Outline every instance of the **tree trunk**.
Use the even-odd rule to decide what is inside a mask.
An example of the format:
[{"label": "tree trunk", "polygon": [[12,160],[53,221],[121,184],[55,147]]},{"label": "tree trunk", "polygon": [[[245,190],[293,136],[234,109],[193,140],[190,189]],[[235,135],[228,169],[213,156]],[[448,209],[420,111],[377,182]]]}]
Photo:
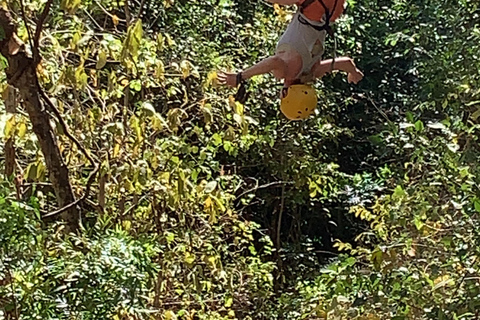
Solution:
[{"label": "tree trunk", "polygon": [[[8,60],[8,67],[6,71],[8,83],[18,89],[27,111],[35,133],[38,139],[46,164],[49,173],[49,177],[54,189],[59,207],[62,207],[75,201],[75,199],[70,182],[68,169],[63,160],[57,142],[56,137],[50,124],[50,117],[40,99],[40,91],[36,75],[36,66],[32,58],[27,57],[22,41],[16,35],[16,26],[8,11],[4,8],[0,8],[0,29],[3,29],[4,39],[0,38],[0,53]],[[75,230],[78,226],[80,215],[80,209],[74,206],[73,208],[62,213],[61,218],[67,222],[70,231]]]}]

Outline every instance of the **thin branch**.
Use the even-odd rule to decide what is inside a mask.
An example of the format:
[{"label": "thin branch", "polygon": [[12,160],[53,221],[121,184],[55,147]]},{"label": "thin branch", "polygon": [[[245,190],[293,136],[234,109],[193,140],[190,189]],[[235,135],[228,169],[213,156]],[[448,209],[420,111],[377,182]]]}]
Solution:
[{"label": "thin branch", "polygon": [[139,8],[138,14],[136,20],[140,20],[142,15],[144,6],[145,4],[145,0],[142,0]]},{"label": "thin branch", "polygon": [[33,37],[29,26],[28,27],[27,17],[25,11],[25,7],[23,1],[24,0],[20,0],[20,4],[22,16],[28,36],[29,43],[33,51],[34,46],[32,42]]},{"label": "thin branch", "polygon": [[[456,298],[456,297],[461,286],[462,286],[466,279],[468,274],[468,270],[463,276],[460,282],[456,288],[452,296],[452,297]],[[478,256],[476,256],[472,264],[473,265],[477,262],[478,258]]]},{"label": "thin branch", "polygon": [[141,197],[136,204],[134,204],[128,209],[123,213],[123,215],[127,215],[137,208],[150,194],[150,192],[148,192],[148,193]]},{"label": "thin branch", "polygon": [[296,252],[286,253],[280,254],[281,257],[285,257],[293,255],[301,255],[299,254],[307,255],[312,253],[325,254],[326,254],[334,256],[339,256],[339,254],[334,252],[322,250],[311,250],[313,251],[300,252]]},{"label": "thin branch", "polygon": [[264,185],[258,186],[248,190],[242,193],[238,196],[237,196],[235,200],[237,200],[243,196],[249,193],[262,189],[268,188],[274,186],[279,186],[292,184],[295,182],[291,181],[277,181],[275,182],[269,183]]},{"label": "thin branch", "polygon": [[277,250],[280,250],[281,246],[281,227],[284,209],[285,199],[285,184],[282,185],[281,194],[281,199],[280,208],[277,225],[276,238],[276,242]]},{"label": "thin branch", "polygon": [[36,27],[35,34],[33,41],[33,46],[32,50],[33,52],[33,56],[35,64],[38,64],[40,61],[39,45],[39,41],[43,26],[45,20],[48,15],[53,0],[48,0],[41,14]]},{"label": "thin branch", "polygon": [[129,8],[129,4],[128,0],[125,0],[124,3],[124,7],[126,19],[126,22],[127,28],[130,26],[131,22],[131,16]]},{"label": "thin branch", "polygon": [[81,198],[55,211],[46,214],[43,218],[48,218],[62,213],[76,206],[80,203],[86,200],[90,192],[91,187],[96,176],[100,168],[98,164],[79,141],[71,134],[69,130],[67,125],[58,110],[38,84],[38,89],[42,97],[56,117],[60,124],[65,134],[77,147],[81,151],[91,164],[94,168],[89,177],[87,183],[84,194]]},{"label": "thin branch", "polygon": [[118,18],[118,21],[122,22],[126,22],[126,20],[124,19],[122,19],[108,12],[102,5],[99,1],[95,1],[95,4],[99,6],[104,13],[113,19],[115,16],[117,20]]},{"label": "thin branch", "polygon": [[[366,93],[366,96],[369,101],[374,107],[385,119],[390,125],[394,123],[388,118],[388,117],[376,104],[370,96],[370,94],[368,93]],[[363,95],[358,95],[361,96]]]},{"label": "thin branch", "polygon": [[105,31],[105,29],[98,24],[98,23],[91,15],[87,10],[83,9],[84,12],[90,19],[100,30]]}]

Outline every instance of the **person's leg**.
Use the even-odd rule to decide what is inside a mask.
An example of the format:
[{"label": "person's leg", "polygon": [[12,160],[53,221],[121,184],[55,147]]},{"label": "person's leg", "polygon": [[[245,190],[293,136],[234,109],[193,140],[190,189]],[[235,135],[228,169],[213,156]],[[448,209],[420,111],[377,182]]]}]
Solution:
[{"label": "person's leg", "polygon": [[312,68],[312,72],[315,78],[320,78],[329,73],[336,71],[343,71],[348,73],[348,78],[349,82],[358,83],[363,77],[363,73],[358,69],[357,69],[355,64],[351,58],[347,57],[340,57],[335,59],[332,67],[333,60],[331,59],[321,61]]},{"label": "person's leg", "polygon": [[[274,55],[263,60],[242,72],[242,79],[248,79],[254,76],[272,72],[277,79],[288,79],[293,78],[300,72],[302,65],[301,57],[295,50],[290,50],[286,51],[281,51]],[[232,73],[222,72],[218,74],[219,83],[228,85],[234,87],[237,85],[237,73]]]}]

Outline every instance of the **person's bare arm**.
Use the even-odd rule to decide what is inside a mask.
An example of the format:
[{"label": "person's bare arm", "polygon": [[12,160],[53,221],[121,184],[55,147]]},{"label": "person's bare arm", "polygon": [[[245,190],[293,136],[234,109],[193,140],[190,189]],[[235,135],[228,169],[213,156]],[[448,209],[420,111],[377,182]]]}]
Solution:
[{"label": "person's bare arm", "polygon": [[[276,55],[270,57],[263,60],[251,67],[242,72],[242,79],[245,80],[257,75],[273,72],[278,76],[282,78],[286,71],[286,64],[284,60]],[[220,84],[227,85],[233,87],[237,85],[237,73],[220,72],[218,75],[218,79]]]},{"label": "person's bare arm", "polygon": [[340,57],[335,59],[333,66],[332,65],[333,60],[331,59],[321,61],[315,68],[313,71],[315,78],[320,78],[329,73],[333,71],[342,71],[348,73],[348,81],[356,84],[363,78],[363,74],[356,66],[352,59],[348,57]]},{"label": "person's bare arm", "polygon": [[297,4],[301,1],[299,0],[266,0],[269,2],[274,4],[287,5],[292,5]]}]

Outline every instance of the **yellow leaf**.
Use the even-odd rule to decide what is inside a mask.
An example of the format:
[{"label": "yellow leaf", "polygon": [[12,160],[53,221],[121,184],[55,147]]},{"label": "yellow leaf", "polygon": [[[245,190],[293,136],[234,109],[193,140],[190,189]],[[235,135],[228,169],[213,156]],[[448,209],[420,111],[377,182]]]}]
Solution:
[{"label": "yellow leaf", "polygon": [[111,16],[114,26],[117,26],[119,23],[119,19],[117,15],[113,15]]},{"label": "yellow leaf", "polygon": [[169,7],[173,6],[174,2],[174,0],[165,0],[164,3],[165,8],[171,8]]},{"label": "yellow leaf", "polygon": [[274,10],[277,15],[281,15],[284,11],[280,5],[276,3],[273,6]]},{"label": "yellow leaf", "polygon": [[135,24],[130,26],[127,31],[127,35],[123,44],[121,55],[121,61],[129,65],[129,61],[133,60],[134,61],[138,61],[138,56],[141,42],[143,34],[142,24],[141,20],[137,20]]},{"label": "yellow leaf", "polygon": [[273,6],[274,10],[280,21],[285,22],[287,19],[287,13],[282,7],[277,4],[274,4]]},{"label": "yellow leaf", "polygon": [[18,129],[17,133],[18,131],[18,137],[22,139],[26,135],[27,129],[26,123],[22,122],[18,125],[17,131]]},{"label": "yellow leaf", "polygon": [[127,231],[129,231],[131,229],[131,225],[132,225],[131,221],[127,220],[125,221],[123,221],[122,224],[123,228]]},{"label": "yellow leaf", "polygon": [[4,136],[7,141],[12,135],[16,126],[16,120],[14,115],[12,115],[7,121],[5,124],[4,132]]},{"label": "yellow leaf", "polygon": [[327,313],[322,309],[317,309],[316,312],[317,317],[323,320],[323,319],[327,319]]},{"label": "yellow leaf", "polygon": [[209,256],[207,259],[207,260],[213,268],[214,267],[216,266],[216,257],[214,256]]},{"label": "yellow leaf", "polygon": [[154,130],[160,131],[164,129],[164,128],[168,128],[168,125],[166,121],[160,114],[156,113],[155,114],[152,118],[152,126]]},{"label": "yellow leaf", "polygon": [[435,279],[434,282],[435,286],[434,286],[433,290],[436,290],[445,286],[454,284],[454,282],[450,277],[449,275],[444,275]]},{"label": "yellow leaf", "polygon": [[165,69],[164,64],[160,59],[157,63],[157,67],[155,71],[155,75],[158,80],[163,82],[165,79]]},{"label": "yellow leaf", "polygon": [[185,255],[184,261],[189,264],[193,264],[195,261],[195,255],[192,254],[188,252],[186,252]]},{"label": "yellow leaf", "polygon": [[244,112],[244,107],[241,103],[237,102],[235,104],[235,111],[238,115],[243,116]]},{"label": "yellow leaf", "polygon": [[180,66],[182,73],[182,75],[184,79],[188,77],[190,74],[193,66],[192,65],[189,61],[185,60],[181,62]]},{"label": "yellow leaf", "polygon": [[215,197],[213,197],[213,200],[215,200],[216,205],[222,213],[223,212],[226,210],[226,209],[222,202],[219,198]]},{"label": "yellow leaf", "polygon": [[228,99],[228,103],[231,109],[235,112],[236,108],[236,103],[235,99],[231,94]]},{"label": "yellow leaf", "polygon": [[115,144],[113,153],[113,157],[115,158],[119,155],[120,149],[120,144],[116,143],[118,144]]},{"label": "yellow leaf", "polygon": [[81,3],[81,0],[62,0],[61,3],[61,9],[68,12],[68,13],[72,15],[75,14],[76,11]]},{"label": "yellow leaf", "polygon": [[176,320],[177,318],[177,317],[173,311],[172,311],[169,310],[164,313],[164,319],[167,320]]},{"label": "yellow leaf", "polygon": [[39,63],[37,66],[37,73],[42,82],[46,83],[50,82],[49,80],[49,76],[47,72],[45,70],[42,63]]},{"label": "yellow leaf", "polygon": [[44,163],[40,161],[37,162],[36,180],[39,181],[43,181],[45,177],[46,169],[46,167]]},{"label": "yellow leaf", "polygon": [[201,109],[203,113],[204,120],[207,125],[213,122],[213,115],[211,111],[212,107],[210,104],[206,104],[205,106],[201,107]]},{"label": "yellow leaf", "polygon": [[75,74],[76,84],[78,85],[80,89],[84,89],[86,86],[88,82],[88,76],[85,72],[85,69],[83,65],[81,65],[76,69]]},{"label": "yellow leaf", "polygon": [[157,37],[157,47],[158,51],[162,52],[164,50],[165,40],[165,39],[162,34],[159,33]]},{"label": "yellow leaf", "polygon": [[204,204],[205,211],[206,210],[210,210],[208,209],[212,208],[213,202],[210,196],[208,196],[205,201]]},{"label": "yellow leaf", "polygon": [[96,69],[101,69],[106,65],[107,59],[106,53],[103,50],[99,52],[96,67]]},{"label": "yellow leaf", "polygon": [[169,34],[165,34],[165,38],[168,46],[170,47],[174,46],[175,42],[174,41],[170,36]]},{"label": "yellow leaf", "polygon": [[217,72],[213,71],[207,75],[207,78],[205,82],[205,87],[211,86],[211,85],[215,87],[218,85],[218,76]]}]

